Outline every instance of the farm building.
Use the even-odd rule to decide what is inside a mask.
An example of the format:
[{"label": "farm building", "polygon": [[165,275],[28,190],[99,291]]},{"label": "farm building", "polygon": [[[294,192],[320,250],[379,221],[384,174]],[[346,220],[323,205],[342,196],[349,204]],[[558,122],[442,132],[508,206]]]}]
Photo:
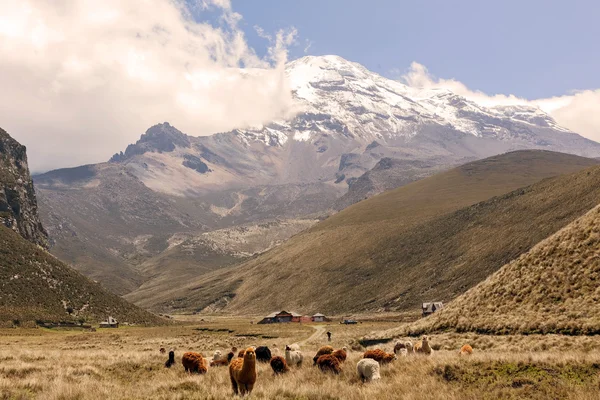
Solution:
[{"label": "farm building", "polygon": [[443,303],[441,302],[428,302],[422,304],[422,313],[423,317],[427,316],[434,313],[439,310],[443,309]]},{"label": "farm building", "polygon": [[106,321],[101,322],[100,324],[100,328],[118,328],[119,326],[119,324],[117,320],[111,316],[109,316]]},{"label": "farm building", "polygon": [[265,317],[257,323],[261,324],[278,323],[301,322],[302,315],[295,312],[288,312],[283,310],[281,311],[272,313]]},{"label": "farm building", "polygon": [[328,320],[324,314],[318,313],[316,314],[314,314],[311,318],[312,322],[323,322],[328,321]]}]

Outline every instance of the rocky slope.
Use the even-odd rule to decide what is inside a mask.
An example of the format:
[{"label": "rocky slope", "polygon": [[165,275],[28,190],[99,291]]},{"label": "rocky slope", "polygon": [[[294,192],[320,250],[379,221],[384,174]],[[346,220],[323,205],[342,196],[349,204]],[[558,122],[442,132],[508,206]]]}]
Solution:
[{"label": "rocky slope", "polygon": [[[150,278],[139,271],[139,266],[167,249],[170,237],[182,233],[199,234],[204,232],[273,219],[320,218],[364,198],[464,162],[518,149],[543,149],[589,156],[600,156],[600,145],[558,126],[548,115],[529,107],[507,107],[485,108],[445,90],[417,90],[371,72],[359,65],[335,56],[303,57],[286,65],[286,74],[296,101],[296,113],[287,120],[275,121],[259,127],[245,128],[203,137],[183,133],[166,122],[153,126],[136,142],[104,163],[54,171],[35,177],[44,222],[50,233],[53,253],[74,265],[81,271],[121,294],[133,291]],[[147,243],[140,252],[139,242]]]},{"label": "rocky slope", "polygon": [[31,177],[29,172],[25,147],[10,137],[7,132],[0,128],[0,223],[18,233],[24,238],[45,248],[49,245],[47,235],[38,217],[36,197]]},{"label": "rocky slope", "polygon": [[[479,282],[508,262],[594,206],[600,201],[600,168],[544,180],[525,189],[513,190],[562,173],[577,171],[588,166],[597,165],[599,161],[564,154],[538,151],[520,151],[470,163],[399,188],[358,203],[332,216],[273,249],[240,265],[201,277],[185,286],[170,290],[170,298],[185,299],[186,306],[195,309],[225,307],[226,312],[261,313],[273,309],[302,309],[308,312],[320,310],[335,314],[356,311],[401,310],[418,309],[420,302],[430,300],[448,301]],[[282,297],[273,287],[290,287],[288,294]],[[169,303],[162,292],[160,306],[168,307]]]},{"label": "rocky slope", "polygon": [[168,312],[175,310],[194,310],[194,305],[184,296],[172,297],[171,293],[203,275],[241,262],[277,246],[282,242],[315,224],[317,220],[275,220],[254,224],[249,224],[198,234],[185,233],[173,235],[169,240],[169,247],[159,255],[142,263],[137,269],[150,278],[134,291],[123,297],[144,308]]},{"label": "rocky slope", "polygon": [[334,202],[333,208],[337,210],[341,210],[355,203],[366,199],[383,192],[400,187],[420,179],[425,178],[450,167],[449,165],[440,165],[431,162],[415,160],[401,160],[386,157],[381,159],[373,168],[359,177],[352,180],[349,184],[348,192]]}]

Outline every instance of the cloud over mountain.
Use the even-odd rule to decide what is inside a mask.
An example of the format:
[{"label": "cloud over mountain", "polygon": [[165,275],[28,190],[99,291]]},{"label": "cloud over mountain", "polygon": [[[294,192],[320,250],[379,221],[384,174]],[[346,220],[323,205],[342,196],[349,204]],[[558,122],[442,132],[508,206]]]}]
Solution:
[{"label": "cloud over mountain", "polygon": [[[4,90],[0,102],[3,126],[28,147],[33,170],[105,160],[116,150],[131,142],[151,124],[167,120],[196,135],[207,134],[260,123],[282,116],[288,111],[292,100],[283,72],[286,55],[286,44],[293,40],[293,32],[274,35],[266,58],[258,57],[238,26],[241,16],[233,11],[228,0],[204,0],[190,3],[176,0],[158,0],[151,2],[140,0],[119,1],[63,0],[59,2],[0,0],[0,86]],[[215,14],[219,16],[213,24],[196,21]]]},{"label": "cloud over mountain", "polygon": [[537,107],[548,113],[561,125],[592,140],[600,141],[600,114],[594,111],[600,109],[600,89],[590,90],[577,90],[570,94],[542,99],[529,100],[512,95],[496,94],[490,95],[480,91],[470,89],[463,83],[454,79],[444,79],[433,76],[424,65],[413,62],[407,72],[401,76],[400,80],[412,87],[433,88],[444,88],[486,107],[513,105],[529,105]]}]

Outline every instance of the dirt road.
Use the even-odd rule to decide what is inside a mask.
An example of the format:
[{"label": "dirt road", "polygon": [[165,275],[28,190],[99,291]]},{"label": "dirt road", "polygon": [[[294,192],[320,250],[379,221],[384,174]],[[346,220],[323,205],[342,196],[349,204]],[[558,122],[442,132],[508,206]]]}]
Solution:
[{"label": "dirt road", "polygon": [[315,326],[311,326],[315,331],[311,336],[303,341],[297,343],[301,346],[306,345],[310,342],[319,343],[321,343],[325,341],[325,335],[326,327],[323,325],[319,325]]}]

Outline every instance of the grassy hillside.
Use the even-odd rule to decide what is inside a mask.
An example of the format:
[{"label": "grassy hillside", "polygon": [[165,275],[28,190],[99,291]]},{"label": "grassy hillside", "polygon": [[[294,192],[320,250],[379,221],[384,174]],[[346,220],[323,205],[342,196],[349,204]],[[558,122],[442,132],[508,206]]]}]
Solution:
[{"label": "grassy hillside", "polygon": [[162,319],[135,306],[115,295],[108,293],[99,285],[94,283],[4,226],[0,226],[0,325],[30,325],[37,321],[73,321],[84,320],[88,322],[97,322],[105,319],[109,314],[121,321],[138,324],[156,324],[165,323]]},{"label": "grassy hillside", "polygon": [[424,331],[443,330],[474,331],[482,333],[552,333],[575,334],[600,334],[600,205],[554,235],[541,242],[528,252],[505,266],[487,279],[455,300],[442,312],[421,321],[409,330],[413,333],[420,333]]},{"label": "grassy hillside", "polygon": [[468,164],[380,195],[354,205],[294,237],[284,244],[240,266],[213,273],[172,292],[172,296],[184,299],[199,310],[210,304],[227,304],[227,310],[234,312],[263,312],[280,308],[337,313],[360,310],[409,309],[424,300],[435,299],[446,301],[462,293],[532,246],[596,205],[600,199],[600,168],[572,177],[543,182],[536,186],[473,206],[477,203],[558,174],[572,172],[597,163],[597,161],[564,154],[538,151],[521,151],[507,154]]},{"label": "grassy hillside", "polygon": [[333,208],[337,210],[342,210],[353,204],[389,190],[401,187],[410,183],[449,169],[455,166],[460,165],[472,160],[465,160],[448,165],[448,162],[444,163],[440,163],[418,160],[393,159],[386,157],[380,160],[372,169],[366,172],[349,185],[348,192],[336,201]]}]

